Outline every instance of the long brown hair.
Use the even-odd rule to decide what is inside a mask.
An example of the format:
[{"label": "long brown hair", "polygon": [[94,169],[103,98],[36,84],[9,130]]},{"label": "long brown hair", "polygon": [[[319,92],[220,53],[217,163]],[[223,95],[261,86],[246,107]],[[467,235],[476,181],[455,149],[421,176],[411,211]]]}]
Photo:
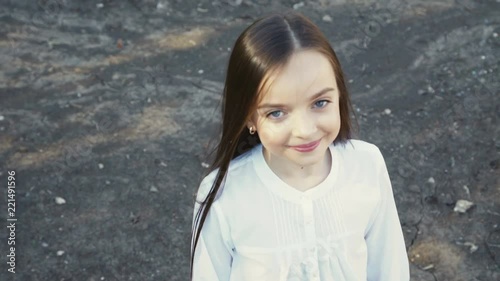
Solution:
[{"label": "long brown hair", "polygon": [[352,109],[341,66],[334,51],[326,38],[317,26],[307,18],[295,12],[291,11],[283,13],[274,13],[258,20],[245,29],[235,42],[229,61],[223,94],[222,105],[222,133],[220,141],[214,149],[215,157],[208,172],[218,170],[210,191],[203,201],[196,215],[191,244],[191,278],[192,280],[194,255],[201,231],[209,210],[217,195],[228,170],[231,160],[244,153],[261,142],[257,135],[250,135],[245,126],[257,105],[263,83],[270,71],[276,70],[285,65],[294,52],[305,49],[314,50],[319,52],[329,59],[333,68],[339,92],[339,104],[341,123],[340,131],[334,143],[346,143],[351,137],[351,121],[350,116]]}]

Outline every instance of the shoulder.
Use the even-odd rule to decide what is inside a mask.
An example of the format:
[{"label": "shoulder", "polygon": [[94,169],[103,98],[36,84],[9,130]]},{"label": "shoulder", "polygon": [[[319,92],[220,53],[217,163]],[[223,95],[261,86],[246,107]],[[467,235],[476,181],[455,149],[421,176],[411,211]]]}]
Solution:
[{"label": "shoulder", "polygon": [[337,145],[335,145],[340,147],[339,149],[345,153],[352,153],[371,154],[375,156],[381,155],[380,149],[374,144],[364,141],[355,139],[351,139],[346,142],[347,143]]},{"label": "shoulder", "polygon": [[346,143],[340,144],[335,145],[335,147],[343,157],[347,160],[355,161],[358,163],[367,162],[373,164],[385,164],[384,158],[380,150],[376,145],[362,140],[350,139]]},{"label": "shoulder", "polygon": [[[248,170],[252,168],[253,150],[251,150],[230,161],[229,167],[221,186],[225,185],[229,182],[234,182],[244,178],[247,173],[248,175]],[[203,201],[211,190],[219,172],[219,168],[216,168],[203,178],[200,184],[197,194],[197,201]],[[218,197],[222,194],[222,189],[224,188],[219,188]]]}]

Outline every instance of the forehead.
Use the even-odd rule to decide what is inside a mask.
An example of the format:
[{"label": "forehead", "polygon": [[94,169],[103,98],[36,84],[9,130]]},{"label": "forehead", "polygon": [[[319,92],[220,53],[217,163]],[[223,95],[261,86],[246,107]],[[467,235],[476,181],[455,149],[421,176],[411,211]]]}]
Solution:
[{"label": "forehead", "polygon": [[282,67],[270,72],[264,79],[260,97],[259,104],[266,103],[286,103],[313,95],[327,87],[331,87],[338,93],[334,70],[329,59],[324,55],[316,51],[310,50],[303,50],[293,54],[287,63]]}]

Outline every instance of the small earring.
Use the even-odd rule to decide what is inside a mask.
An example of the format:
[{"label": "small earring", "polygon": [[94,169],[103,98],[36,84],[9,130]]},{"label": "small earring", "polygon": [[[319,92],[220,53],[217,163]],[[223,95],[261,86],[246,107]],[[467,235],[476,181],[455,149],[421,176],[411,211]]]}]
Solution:
[{"label": "small earring", "polygon": [[255,131],[254,127],[250,127],[249,129],[249,133],[252,135],[255,134],[256,130]]}]

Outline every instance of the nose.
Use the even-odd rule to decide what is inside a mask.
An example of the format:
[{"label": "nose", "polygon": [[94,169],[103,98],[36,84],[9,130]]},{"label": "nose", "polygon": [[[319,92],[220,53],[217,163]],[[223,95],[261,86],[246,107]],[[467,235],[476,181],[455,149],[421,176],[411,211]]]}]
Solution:
[{"label": "nose", "polygon": [[294,117],[292,125],[292,135],[295,137],[308,140],[311,140],[314,136],[316,132],[317,128],[317,126],[315,118],[310,114],[306,113],[301,113],[303,114],[298,114]]}]

